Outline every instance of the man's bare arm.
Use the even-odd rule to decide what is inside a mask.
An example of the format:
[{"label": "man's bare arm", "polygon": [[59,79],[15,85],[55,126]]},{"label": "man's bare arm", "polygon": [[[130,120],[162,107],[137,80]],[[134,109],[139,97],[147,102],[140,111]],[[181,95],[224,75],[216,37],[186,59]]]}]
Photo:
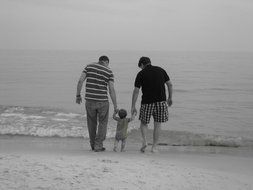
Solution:
[{"label": "man's bare arm", "polygon": [[114,106],[114,111],[117,111],[117,104],[116,93],[114,87],[114,82],[111,81],[110,80],[108,85],[109,87],[109,92],[112,102]]},{"label": "man's bare arm", "polygon": [[131,118],[129,118],[129,122],[133,121],[134,120],[137,113],[135,111],[132,115],[131,113]]},{"label": "man's bare arm", "polygon": [[117,112],[115,110],[113,114],[113,119],[117,121],[119,121],[120,118],[116,116]]},{"label": "man's bare arm", "polygon": [[136,102],[138,98],[139,92],[139,88],[135,87],[133,91],[132,97],[132,101],[131,114],[133,114],[137,112],[136,107]]},{"label": "man's bare arm", "polygon": [[81,94],[82,87],[83,85],[84,80],[85,82],[86,77],[86,73],[82,73],[79,79],[77,86],[76,99],[76,103],[79,104],[83,101],[82,100],[80,93]]},{"label": "man's bare arm", "polygon": [[168,91],[168,100],[167,101],[169,106],[173,105],[172,104],[172,96],[173,90],[171,81],[167,81],[166,83]]}]

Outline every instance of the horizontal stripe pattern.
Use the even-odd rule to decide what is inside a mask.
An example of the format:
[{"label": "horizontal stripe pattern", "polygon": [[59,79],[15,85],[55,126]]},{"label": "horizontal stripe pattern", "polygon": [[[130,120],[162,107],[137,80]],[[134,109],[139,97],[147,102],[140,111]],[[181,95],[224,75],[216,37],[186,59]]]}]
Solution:
[{"label": "horizontal stripe pattern", "polygon": [[114,81],[114,77],[112,72],[111,69],[98,63],[92,63],[94,64],[87,65],[83,71],[85,74],[86,72],[86,90],[85,99],[89,100],[102,101],[108,101],[108,96],[107,92],[108,90],[107,88],[109,81]]}]

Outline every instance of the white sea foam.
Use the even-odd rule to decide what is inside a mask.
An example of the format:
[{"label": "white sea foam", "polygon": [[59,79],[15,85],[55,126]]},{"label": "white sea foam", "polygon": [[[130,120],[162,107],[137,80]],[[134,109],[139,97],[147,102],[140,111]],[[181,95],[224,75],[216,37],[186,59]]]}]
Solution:
[{"label": "white sea foam", "polygon": [[43,119],[46,117],[35,115],[28,115],[20,113],[2,113],[0,116],[5,117],[18,117],[25,120],[26,119]]},{"label": "white sea foam", "polygon": [[67,117],[74,118],[80,116],[80,114],[70,113],[57,113],[56,116],[59,117]]},{"label": "white sea foam", "polygon": [[4,117],[23,117],[24,115],[25,114],[17,113],[2,113],[1,116]]},{"label": "white sea foam", "polygon": [[28,116],[26,115],[22,118],[27,119],[45,119],[45,117],[41,116],[32,115]]},{"label": "white sea foam", "polygon": [[[0,106],[0,134],[19,135],[28,135],[44,137],[50,137],[54,136],[63,137],[83,137],[88,138],[88,130],[86,124],[86,122],[81,114],[69,113],[61,111],[55,110],[48,110],[45,108],[20,107],[16,108]],[[161,142],[173,146],[226,146],[231,147],[248,146],[253,147],[253,140],[244,137],[238,136],[234,137],[223,135],[205,134],[201,134],[192,132],[171,130],[166,130],[161,133]],[[109,121],[107,133],[107,138],[113,138],[115,135],[116,126],[116,122],[110,118]],[[129,135],[134,136],[139,139],[140,137],[140,132],[136,130],[132,130],[137,128],[136,122],[130,123],[129,130]]]},{"label": "white sea foam", "polygon": [[58,118],[52,118],[52,120],[57,121],[62,121],[60,122],[68,121],[68,119]]}]

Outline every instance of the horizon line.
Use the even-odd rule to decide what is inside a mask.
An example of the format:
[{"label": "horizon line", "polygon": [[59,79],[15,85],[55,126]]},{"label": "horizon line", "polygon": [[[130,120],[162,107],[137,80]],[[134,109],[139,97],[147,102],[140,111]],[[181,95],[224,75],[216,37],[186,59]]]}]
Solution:
[{"label": "horizon line", "polygon": [[253,50],[196,50],[198,49],[190,50],[176,50],[178,49],[172,50],[163,50],[149,49],[151,50],[139,49],[78,49],[56,48],[48,49],[50,48],[0,48],[0,51],[91,51],[95,52],[104,51],[118,52],[121,51],[121,52],[125,51],[132,52],[222,52],[226,53],[231,52],[253,53]]}]

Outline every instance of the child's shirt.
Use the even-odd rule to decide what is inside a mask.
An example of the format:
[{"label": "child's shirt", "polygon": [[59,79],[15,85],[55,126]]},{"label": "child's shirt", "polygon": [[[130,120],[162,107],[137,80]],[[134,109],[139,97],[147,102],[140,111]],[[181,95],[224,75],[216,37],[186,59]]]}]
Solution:
[{"label": "child's shirt", "polygon": [[116,140],[123,140],[127,138],[127,135],[128,123],[131,121],[130,118],[126,118],[122,119],[119,119],[117,123],[116,136],[115,135]]}]

